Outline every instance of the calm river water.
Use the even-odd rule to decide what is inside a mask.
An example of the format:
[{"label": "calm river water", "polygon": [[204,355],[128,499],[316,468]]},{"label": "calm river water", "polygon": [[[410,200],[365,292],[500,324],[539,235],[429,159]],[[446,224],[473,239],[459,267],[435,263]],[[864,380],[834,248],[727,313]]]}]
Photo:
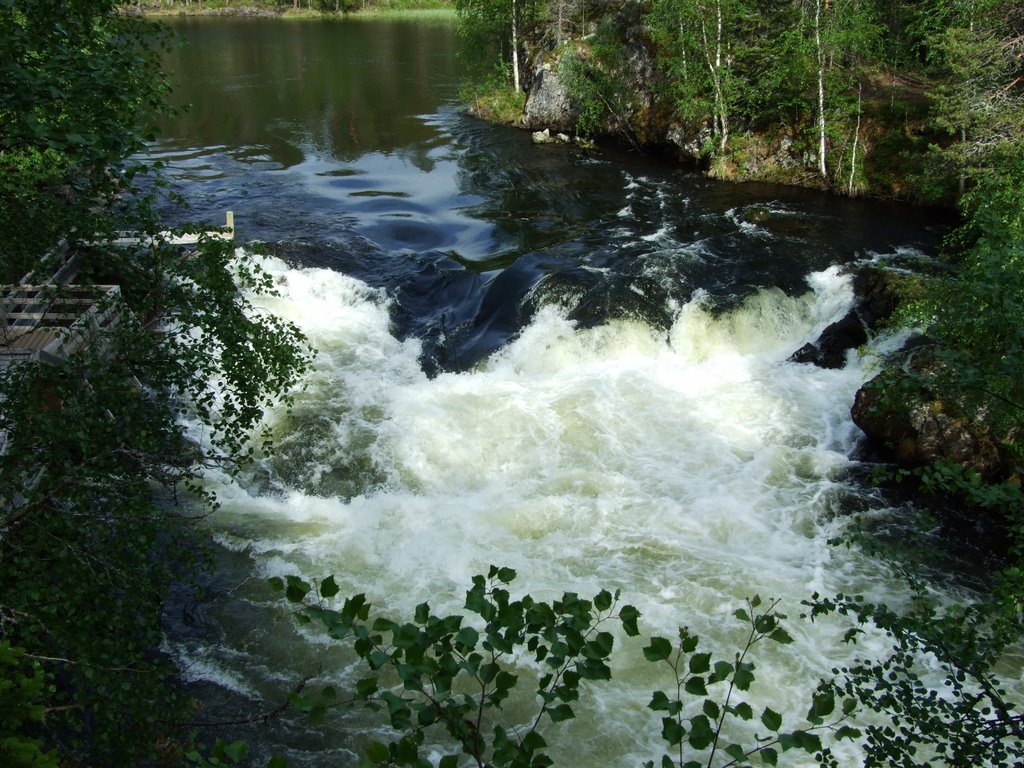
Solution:
[{"label": "calm river water", "polygon": [[[673,637],[686,624],[728,658],[745,633],[731,615],[748,594],[781,597],[795,645],[759,650],[753,705],[771,704],[795,727],[815,681],[852,652],[839,642],[844,626],[799,621],[800,601],[813,592],[859,591],[899,600],[900,584],[866,554],[826,543],[845,528],[850,509],[881,518],[891,513],[854,481],[859,433],[848,416],[855,390],[873,371],[877,353],[900,342],[883,336],[839,371],[788,363],[789,355],[849,309],[853,293],[844,266],[870,260],[898,266],[906,256],[934,251],[941,225],[918,210],[776,187],[720,185],[655,159],[605,150],[532,145],[527,133],[467,118],[459,107],[460,65],[452,22],[330,21],[303,23],[206,19],[175,23],[187,45],[167,59],[178,99],[192,109],[168,123],[153,151],[198,218],[219,224],[227,208],[235,212],[239,240],[267,243],[281,296],[261,303],[300,324],[318,351],[292,413],[270,412],[278,450],[246,478],[207,477],[224,506],[204,523],[222,552],[209,600],[174,617],[166,648],[185,664],[212,721],[273,709],[302,680],[345,689],[363,675],[350,656],[290,620],[265,580],[272,575],[335,576],[344,594],[363,592],[387,615],[405,619],[425,599],[439,612],[460,611],[470,579],[493,563],[518,569],[513,591],[549,599],[568,589],[590,595],[607,586],[641,609],[643,633]],[[619,639],[612,682],[585,695],[576,719],[548,729],[558,766],[631,766],[660,757],[660,717],[645,708],[652,690],[672,684],[641,657],[641,643]],[[344,708],[317,727],[291,713],[252,727],[226,726],[214,735],[249,739],[258,755],[285,754],[293,766],[354,766],[365,739],[385,736],[378,716]],[[509,705],[513,721],[529,702]]]}]

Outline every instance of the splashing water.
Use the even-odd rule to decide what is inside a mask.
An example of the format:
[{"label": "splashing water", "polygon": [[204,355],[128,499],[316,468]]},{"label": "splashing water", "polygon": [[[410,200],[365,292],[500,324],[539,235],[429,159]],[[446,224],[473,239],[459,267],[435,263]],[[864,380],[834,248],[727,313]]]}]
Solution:
[{"label": "splashing water", "polygon": [[[263,579],[295,573],[311,580],[333,574],[346,595],[363,591],[384,614],[405,619],[425,599],[437,613],[460,612],[471,577],[495,562],[520,572],[512,591],[550,600],[567,590],[593,595],[599,588],[617,589],[642,612],[642,632],[670,637],[685,623],[727,659],[742,640],[742,628],[730,615],[751,594],[778,597],[791,617],[812,592],[900,590],[880,565],[854,551],[831,549],[826,541],[845,526],[840,508],[857,491],[843,480],[858,433],[848,415],[854,393],[871,370],[871,356],[856,357],[841,371],[788,363],[787,356],[850,308],[851,281],[834,268],[810,275],[802,296],[763,289],[729,312],[715,313],[702,293],[680,308],[669,333],[627,319],[578,330],[559,306],[544,306],[512,343],[468,371],[428,378],[420,369],[418,341],[397,341],[389,331],[389,298],[353,278],[322,269],[292,269],[273,259],[267,263],[282,292],[264,305],[302,326],[319,353],[292,410],[267,414],[279,445],[247,482],[208,477],[224,505],[208,522],[211,533],[236,559],[235,607],[217,619],[227,636],[220,648],[183,640],[174,651],[201,676],[248,696],[277,697],[300,677],[311,675],[345,688],[361,676],[351,658],[328,649],[318,633],[269,619],[277,606]],[[634,765],[659,754],[659,721],[644,706],[661,681],[631,640],[615,655],[614,681],[577,708],[577,720],[553,728],[554,757],[565,765]],[[792,620],[787,624],[797,643],[757,658],[760,680],[750,698],[798,719],[815,682],[845,657],[838,626]],[[333,750],[347,750],[380,723],[349,714],[334,737]],[[331,752],[322,745],[302,751],[313,766]]]}]

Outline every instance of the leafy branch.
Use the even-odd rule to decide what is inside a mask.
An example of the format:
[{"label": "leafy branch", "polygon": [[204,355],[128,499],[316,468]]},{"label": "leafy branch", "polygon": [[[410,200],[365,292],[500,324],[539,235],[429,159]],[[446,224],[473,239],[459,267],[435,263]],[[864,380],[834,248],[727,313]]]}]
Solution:
[{"label": "leafy branch", "polygon": [[[1018,765],[1024,749],[1024,717],[994,671],[1009,644],[1019,642],[1022,621],[1015,608],[994,602],[941,610],[920,590],[908,609],[898,613],[884,605],[841,594],[829,599],[816,595],[808,603],[812,620],[823,615],[838,614],[855,620],[845,640],[854,643],[867,625],[879,628],[891,639],[891,653],[880,659],[859,658],[855,663],[837,670],[831,689],[839,695],[855,697],[861,705],[884,716],[881,721],[866,725],[864,743],[867,765],[915,765],[914,754],[930,754],[936,764],[1009,766]],[[940,683],[926,682],[920,659],[930,657],[937,661],[943,677]]]},{"label": "leafy branch", "polygon": [[[356,697],[370,708],[386,710],[391,726],[403,734],[391,743],[372,743],[366,755],[373,765],[431,765],[420,752],[430,728],[443,730],[477,766],[539,767],[552,765],[541,730],[544,724],[572,719],[583,681],[610,680],[611,672],[608,662],[614,646],[614,635],[603,626],[617,621],[628,636],[636,636],[639,613],[632,605],[619,605],[619,595],[603,590],[589,600],[569,591],[553,602],[538,601],[527,595],[515,601],[506,587],[516,576],[514,569],[491,566],[487,576],[476,575],[465,599],[465,610],[479,618],[472,626],[461,615],[435,616],[426,602],[417,607],[412,622],[400,623],[384,618],[369,619],[370,606],[362,594],[346,599],[339,611],[325,606],[338,592],[333,576],[318,583],[316,597],[309,599],[314,586],[294,576],[270,581],[291,601],[305,605],[297,615],[299,622],[320,622],[333,639],[352,639],[355,651],[372,673],[356,683]],[[527,725],[504,726],[494,718],[518,684],[522,673],[511,672],[511,657],[525,648],[538,665],[534,692],[541,704]],[[321,717],[337,698],[333,689],[325,689],[320,698],[302,702],[314,717]],[[442,768],[457,766],[458,754],[448,754],[439,761]]]},{"label": "leafy branch", "polygon": [[[738,609],[732,615],[749,626],[746,641],[732,661],[714,660],[712,652],[698,651],[701,639],[685,627],[679,628],[676,644],[665,638],[653,637],[644,651],[645,658],[652,663],[665,664],[671,669],[676,686],[673,698],[661,690],[654,692],[648,708],[662,713],[662,738],[674,751],[674,755],[662,754],[661,768],[710,768],[719,754],[724,753],[722,766],[745,765],[756,754],[764,765],[777,765],[779,753],[797,749],[816,756],[821,765],[835,765],[830,752],[824,747],[819,733],[829,731],[839,740],[860,737],[860,730],[841,724],[851,716],[857,705],[853,698],[842,699],[840,714],[836,714],[836,697],[827,686],[819,685],[806,716],[808,727],[783,731],[783,716],[766,705],[758,718],[769,734],[756,736],[756,744],[748,746],[731,741],[723,746],[722,741],[729,718],[750,722],[756,713],[747,701],[737,701],[738,692],[747,692],[755,681],[756,664],[748,658],[754,646],[766,640],[785,645],[792,643],[792,636],[780,625],[785,616],[777,611],[779,600],[772,600],[760,613],[761,599],[756,596],[747,600],[746,609]],[[699,714],[687,716],[687,697],[702,700]],[[687,748],[701,755],[701,760],[688,759]],[[721,695],[715,696],[710,691],[717,688]],[[651,761],[644,766],[654,768],[655,762]]]}]

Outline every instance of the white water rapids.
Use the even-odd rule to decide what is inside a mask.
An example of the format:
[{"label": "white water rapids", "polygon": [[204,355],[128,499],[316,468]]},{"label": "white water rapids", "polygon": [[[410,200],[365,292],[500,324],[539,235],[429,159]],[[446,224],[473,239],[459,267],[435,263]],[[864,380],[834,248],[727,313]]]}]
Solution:
[{"label": "white water rapids", "polygon": [[[575,329],[558,307],[545,307],[511,344],[469,372],[424,376],[417,341],[398,342],[389,331],[388,298],[351,277],[321,269],[294,269],[270,259],[281,296],[260,303],[301,326],[318,352],[291,414],[269,412],[279,450],[246,483],[211,474],[207,481],[224,505],[206,523],[212,535],[235,555],[239,578],[229,600],[214,609],[223,637],[214,645],[181,642],[171,649],[196,678],[207,678],[248,697],[281,698],[301,676],[343,689],[365,674],[346,653],[334,650],[318,631],[271,619],[285,608],[266,586],[266,577],[294,574],[313,580],[334,574],[343,595],[364,592],[382,614],[407,621],[424,600],[438,613],[460,612],[472,577],[493,563],[519,571],[511,592],[550,600],[570,590],[589,596],[606,587],[640,609],[642,636],[675,637],[677,627],[687,624],[718,657],[731,660],[746,631],[731,614],[750,595],[781,598],[793,646],[760,645],[754,655],[758,679],[746,700],[784,713],[786,727],[799,727],[816,681],[834,666],[872,649],[870,638],[853,650],[841,644],[843,625],[799,620],[800,601],[816,591],[895,596],[901,590],[883,566],[856,550],[826,544],[848,524],[839,507],[855,490],[843,483],[859,433],[848,415],[855,391],[872,372],[875,356],[853,354],[842,371],[786,362],[789,355],[850,309],[851,280],[835,268],[810,275],[802,297],[764,290],[730,312],[715,317],[699,296],[681,308],[669,334],[624,320],[585,330]],[[618,637],[611,682],[585,692],[574,720],[545,729],[557,766],[634,766],[661,756],[660,716],[645,707],[656,687],[671,691],[672,678],[642,658],[643,643]],[[323,741],[291,747],[292,765],[352,765],[364,736],[380,732],[382,714],[329,714]],[[513,717],[530,704],[528,700],[509,708]]]}]

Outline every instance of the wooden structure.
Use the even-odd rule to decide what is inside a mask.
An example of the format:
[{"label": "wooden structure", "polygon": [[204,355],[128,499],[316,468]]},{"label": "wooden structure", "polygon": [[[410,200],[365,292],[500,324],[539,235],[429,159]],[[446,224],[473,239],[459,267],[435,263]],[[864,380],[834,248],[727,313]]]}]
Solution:
[{"label": "wooden structure", "polygon": [[[108,331],[113,329],[126,309],[122,306],[120,288],[116,285],[79,285],[72,282],[77,271],[77,259],[73,254],[44,284],[33,284],[36,277],[30,274],[17,285],[0,286],[0,377],[10,365],[20,362],[31,362],[54,366],[61,365],[77,352],[86,348],[102,356],[110,353]],[[228,210],[224,229],[180,236],[164,231],[153,237],[126,232],[114,239],[89,243],[93,246],[124,247],[162,243],[178,246],[194,245],[203,237],[234,240],[234,216]],[[0,511],[19,504],[17,499],[7,500],[0,489]],[[0,429],[0,456],[7,448],[6,434]],[[38,479],[29,481],[27,487],[31,488]],[[66,255],[67,247],[65,243],[62,248]]]},{"label": "wooden structure", "polygon": [[52,365],[59,365],[85,346],[97,343],[104,331],[113,328],[118,318],[120,288],[114,285],[71,285],[50,284],[39,286],[7,286],[0,289],[0,370],[15,361],[26,360]]},{"label": "wooden structure", "polygon": [[[30,284],[34,278],[31,274],[15,286],[0,286],[0,376],[5,367],[16,361],[26,360],[58,366],[83,347],[100,342],[104,331],[116,326],[119,310],[120,288],[115,285],[79,285],[71,283],[77,270],[77,260],[73,255],[45,284],[37,285]],[[228,210],[224,229],[184,235],[162,232],[153,237],[126,232],[114,239],[90,243],[94,246],[125,247],[163,243],[176,246],[196,245],[202,237],[234,240],[234,213]]]},{"label": "wooden structure", "polygon": [[157,242],[161,242],[169,245],[184,246],[197,244],[202,237],[227,240],[233,240],[235,229],[233,211],[227,211],[225,224],[222,230],[214,230],[184,234],[175,234],[168,231],[160,232],[156,237],[144,236],[128,232],[122,233],[117,237],[109,240],[99,241],[92,244],[106,246],[123,247],[141,245],[151,245]]}]

